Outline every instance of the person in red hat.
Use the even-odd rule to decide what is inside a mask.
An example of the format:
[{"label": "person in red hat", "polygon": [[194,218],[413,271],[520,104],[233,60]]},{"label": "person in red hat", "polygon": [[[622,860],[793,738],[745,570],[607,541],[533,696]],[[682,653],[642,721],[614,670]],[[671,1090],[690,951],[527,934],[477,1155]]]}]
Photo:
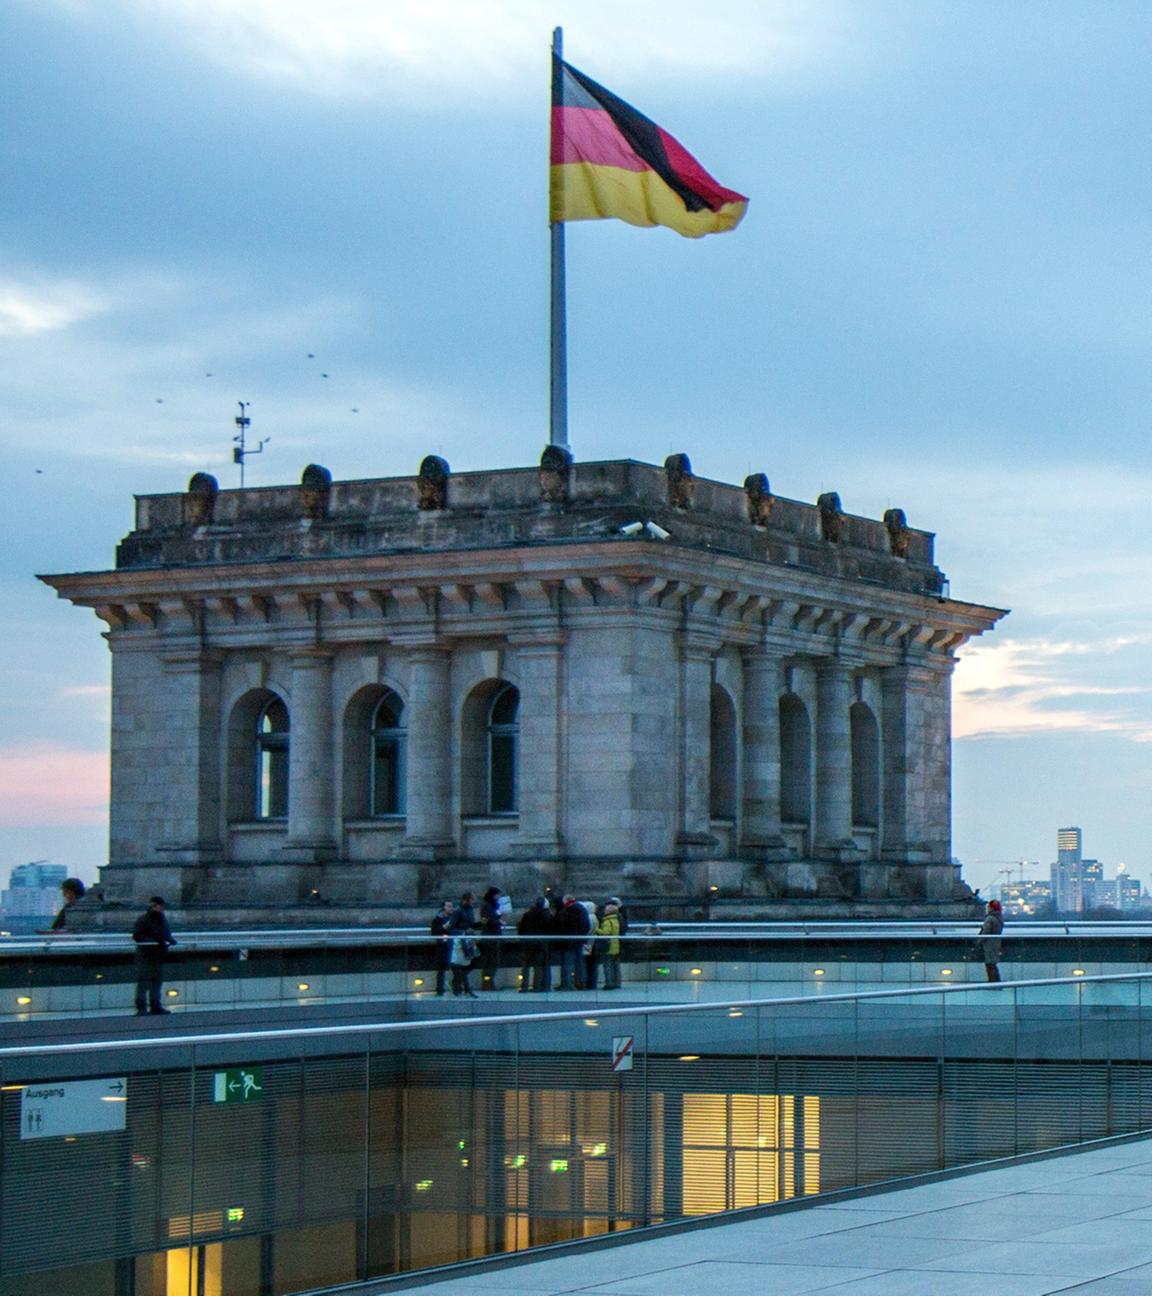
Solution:
[{"label": "person in red hat", "polygon": [[1001,901],[994,899],[988,902],[986,915],[977,942],[981,949],[987,980],[991,982],[999,982],[1001,978],[998,964],[1001,956],[1002,934],[1004,927]]}]

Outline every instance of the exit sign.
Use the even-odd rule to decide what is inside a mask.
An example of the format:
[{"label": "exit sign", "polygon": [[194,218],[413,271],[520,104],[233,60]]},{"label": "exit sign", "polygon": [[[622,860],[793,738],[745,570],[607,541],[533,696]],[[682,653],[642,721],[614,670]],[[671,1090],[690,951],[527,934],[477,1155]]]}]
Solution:
[{"label": "exit sign", "polygon": [[244,1103],[258,1100],[263,1096],[262,1069],[257,1067],[249,1067],[216,1072],[213,1075],[213,1103]]}]

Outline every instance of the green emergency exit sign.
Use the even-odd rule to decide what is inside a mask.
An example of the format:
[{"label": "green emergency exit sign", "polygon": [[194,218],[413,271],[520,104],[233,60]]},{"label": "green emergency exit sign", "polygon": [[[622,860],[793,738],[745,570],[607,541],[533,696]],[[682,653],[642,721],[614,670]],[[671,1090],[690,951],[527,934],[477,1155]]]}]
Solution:
[{"label": "green emergency exit sign", "polygon": [[215,1072],[213,1076],[213,1102],[218,1103],[255,1102],[263,1096],[262,1073],[261,1068],[251,1067]]}]

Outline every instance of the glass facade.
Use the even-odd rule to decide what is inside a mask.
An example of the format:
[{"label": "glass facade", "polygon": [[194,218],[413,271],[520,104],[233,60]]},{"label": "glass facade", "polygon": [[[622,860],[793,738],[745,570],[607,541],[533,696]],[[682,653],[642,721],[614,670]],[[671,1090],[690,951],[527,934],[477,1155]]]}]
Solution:
[{"label": "glass facade", "polygon": [[[106,1049],[3,1050],[0,1110],[0,1296],[82,1292],[84,1296],[278,1296],[515,1250],[793,1199],[1152,1127],[1152,1060],[1146,1057],[1152,978],[1135,978],[689,1007],[346,1029],[325,1028],[182,1043],[127,1041]],[[91,1131],[75,1086],[103,1080],[124,1105],[123,1126]],[[41,1130],[28,1115],[58,1097],[59,1124]],[[238,1071],[254,1083],[229,1088]]]}]

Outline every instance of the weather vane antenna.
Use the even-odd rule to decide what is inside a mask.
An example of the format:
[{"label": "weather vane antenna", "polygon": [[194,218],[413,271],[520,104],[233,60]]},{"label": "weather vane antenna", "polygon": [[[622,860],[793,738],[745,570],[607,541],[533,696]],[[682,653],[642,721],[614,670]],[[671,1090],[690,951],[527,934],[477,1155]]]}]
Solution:
[{"label": "weather vane antenna", "polygon": [[238,401],[240,414],[233,420],[239,431],[233,438],[235,445],[233,452],[233,462],[240,467],[240,488],[245,489],[245,461],[248,456],[262,453],[267,443],[271,440],[270,436],[259,440],[254,448],[247,445],[247,432],[251,424],[251,418],[247,413],[251,402]]}]

